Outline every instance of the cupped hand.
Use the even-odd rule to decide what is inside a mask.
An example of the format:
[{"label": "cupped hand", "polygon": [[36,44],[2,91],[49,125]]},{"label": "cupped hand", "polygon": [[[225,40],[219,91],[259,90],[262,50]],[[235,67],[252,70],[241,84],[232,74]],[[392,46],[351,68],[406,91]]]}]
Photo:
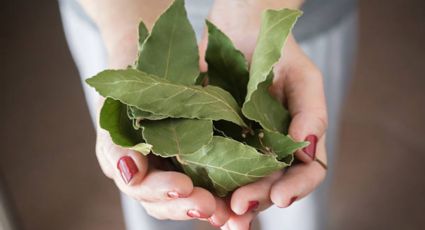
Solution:
[{"label": "cupped hand", "polygon": [[232,195],[230,205],[232,212],[231,217],[222,229],[241,230],[249,229],[249,225],[259,212],[274,204],[282,208],[288,207],[294,202],[303,198],[313,191],[325,178],[326,170],[322,163],[326,165],[325,132],[327,125],[327,117],[325,99],[323,88],[322,77],[319,71],[303,52],[293,37],[289,37],[283,52],[283,57],[275,67],[275,80],[270,90],[273,95],[284,103],[291,114],[292,120],[289,129],[289,134],[297,141],[309,141],[311,145],[301,150],[297,151],[295,155],[299,162],[284,171],[277,172],[263,179],[239,188]]},{"label": "cupped hand", "polygon": [[97,132],[96,154],[101,167],[105,175],[113,180],[119,189],[128,196],[140,202],[148,214],[157,219],[183,220],[198,219],[209,219],[212,224],[216,226],[222,226],[227,220],[230,213],[223,200],[215,197],[209,192],[202,188],[194,187],[190,178],[184,174],[173,171],[164,171],[154,167],[152,161],[138,152],[121,147],[114,144],[111,139],[108,132],[98,127]]},{"label": "cupped hand", "polygon": [[[189,177],[182,173],[165,169],[163,160],[159,162],[151,154],[147,157],[138,152],[118,146],[114,144],[108,132],[97,126],[96,154],[101,167],[105,175],[113,180],[122,193],[140,202],[148,214],[156,219],[183,220],[198,219],[207,220],[215,226],[222,226],[228,219],[230,214],[230,210],[223,199],[215,197],[207,190],[199,187],[195,187]],[[122,37],[117,40],[109,39],[107,48],[108,58],[108,64],[110,68],[118,69],[125,68],[128,64],[133,62],[137,55],[137,36],[132,29],[121,33]],[[104,98],[99,98],[96,106],[99,111],[103,104]]]}]

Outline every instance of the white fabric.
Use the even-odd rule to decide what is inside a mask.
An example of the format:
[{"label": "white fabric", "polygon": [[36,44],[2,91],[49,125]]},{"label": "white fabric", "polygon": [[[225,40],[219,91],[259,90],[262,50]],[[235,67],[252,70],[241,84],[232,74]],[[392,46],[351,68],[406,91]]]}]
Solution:
[{"label": "white fabric", "polygon": [[[329,165],[331,165],[335,142],[337,138],[337,127],[340,107],[349,73],[352,60],[355,41],[356,14],[354,13],[345,18],[341,23],[330,30],[301,43],[302,48],[309,55],[322,71],[325,78],[325,88],[327,97],[329,113],[328,150],[330,157]],[[82,80],[94,75],[107,67],[106,54],[102,40],[96,28],[84,14],[75,1],[63,0],[59,3],[66,36],[71,53],[77,66]],[[263,230],[275,230],[279,229],[292,230],[307,230],[326,229],[326,195],[328,186],[326,182],[319,190],[306,198],[294,203],[290,208],[284,209],[272,207],[259,215],[261,225]],[[147,215],[141,205],[132,199],[122,195],[122,202],[126,226],[128,230],[162,230],[166,229],[183,230],[191,230],[193,222],[158,221]],[[188,14],[199,40],[204,24],[203,20],[208,12],[208,7],[202,6],[206,1],[187,0]],[[94,99],[97,92],[83,84],[84,91],[92,119],[95,122],[95,104]]]}]

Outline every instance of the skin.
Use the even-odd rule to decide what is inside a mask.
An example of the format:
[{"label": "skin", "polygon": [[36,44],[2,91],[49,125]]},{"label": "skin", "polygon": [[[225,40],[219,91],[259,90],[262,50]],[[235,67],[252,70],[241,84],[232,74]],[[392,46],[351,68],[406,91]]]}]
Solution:
[{"label": "skin", "polygon": [[[190,178],[180,172],[162,171],[149,165],[148,159],[139,153],[114,145],[107,132],[98,127],[97,136],[96,153],[101,167],[106,176],[112,179],[120,190],[127,195],[139,201],[150,215],[159,219],[183,220],[194,219],[186,214],[191,209],[201,214],[201,220],[208,220],[216,226],[222,226],[222,229],[243,230],[249,229],[250,223],[259,212],[274,204],[283,208],[288,207],[295,196],[299,200],[313,191],[325,177],[326,171],[302,150],[297,152],[296,157],[301,161],[284,172],[277,172],[261,180],[242,187],[236,190],[228,201],[215,197],[205,189],[193,186]],[[326,163],[325,135],[327,124],[327,117],[322,74],[302,51],[294,38],[290,35],[283,51],[285,57],[276,65],[274,82],[270,92],[286,105],[292,116],[289,133],[295,140],[301,141],[310,135],[316,135],[318,139],[316,157]],[[120,1],[110,0],[80,0],[81,4],[97,25],[102,35],[108,54],[110,68],[124,68],[135,60],[137,52],[137,24],[142,19],[149,29],[160,13],[170,4],[170,0],[124,0]],[[237,48],[241,50],[250,61],[259,30],[261,12],[265,9],[298,8],[303,4],[301,0],[280,1],[276,0],[216,0],[210,13],[209,19],[231,38]],[[139,170],[128,184],[124,183],[116,166],[119,159],[124,156],[130,156]],[[207,67],[203,57],[205,53],[207,41],[205,37],[199,44],[200,56],[200,70],[205,71]],[[250,201],[259,201],[257,210],[247,210]],[[96,103],[100,110],[104,99],[100,98]],[[178,193],[179,197],[170,198],[168,192]]]}]

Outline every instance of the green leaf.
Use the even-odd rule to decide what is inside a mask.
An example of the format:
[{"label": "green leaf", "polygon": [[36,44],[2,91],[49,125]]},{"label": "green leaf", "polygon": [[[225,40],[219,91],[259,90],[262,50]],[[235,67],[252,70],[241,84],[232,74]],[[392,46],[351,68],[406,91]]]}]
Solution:
[{"label": "green leaf", "polygon": [[200,85],[204,86],[207,84],[205,84],[208,78],[208,76],[207,72],[201,72],[197,78],[195,83],[196,85]]},{"label": "green leaf", "polygon": [[131,147],[129,147],[129,149],[139,152],[146,156],[147,155],[150,153],[153,146],[147,143],[140,143],[138,144],[137,144]]},{"label": "green leaf", "polygon": [[[282,10],[267,10],[262,16],[262,22],[257,44],[253,56],[250,71],[250,76],[247,88],[247,95],[242,110],[245,116],[260,123],[262,127],[268,130],[283,132],[285,124],[282,121],[282,117],[287,117],[286,111],[281,109],[277,109],[274,107],[278,106],[282,107],[282,105],[269,101],[277,101],[272,97],[268,97],[264,96],[264,93],[256,93],[260,89],[260,84],[267,81],[274,66],[280,58],[283,46],[291,30],[297,19],[301,15],[301,11],[295,10],[284,9]],[[269,114],[277,112],[281,114],[274,114],[269,121],[265,119],[264,114]],[[268,88],[268,85],[272,82],[272,78],[269,82],[261,86],[264,89]],[[262,106],[261,109],[255,108],[264,103],[271,105],[269,107]]]},{"label": "green leaf", "polygon": [[[294,154],[298,149],[301,149],[309,145],[309,142],[298,142],[292,139],[289,135],[285,135],[277,132],[264,130],[257,130],[254,136],[249,135],[246,140],[249,145],[254,147],[262,152],[266,154],[272,154],[276,156],[278,160],[283,160]],[[292,162],[285,162],[289,164]]]},{"label": "green leaf", "polygon": [[211,86],[204,87],[198,86],[190,86],[175,84],[163,79],[132,69],[124,70],[107,70],[102,72],[91,78],[86,80],[89,85],[93,87],[104,97],[110,97],[120,101],[125,104],[136,107],[144,111],[175,118],[191,118],[213,120],[227,120],[246,127],[246,125],[242,118],[240,110],[236,102],[228,92],[217,87]]},{"label": "green leaf", "polygon": [[137,59],[134,64],[131,68],[137,68],[138,62],[138,61],[140,58],[143,45],[146,40],[146,39],[149,35],[149,32],[146,26],[143,21],[141,21],[139,22],[138,31],[138,55]]},{"label": "green leaf", "polygon": [[137,62],[137,69],[166,79],[173,82],[190,85],[194,84],[199,74],[199,52],[197,46],[196,37],[186,13],[183,0],[175,0],[173,4],[161,15],[155,23],[149,36],[144,43],[142,49],[141,54]]},{"label": "green leaf", "polygon": [[243,54],[235,48],[231,40],[213,24],[207,20],[206,22],[208,29],[208,46],[206,52],[206,61],[208,64],[208,72],[209,84],[221,87],[232,94],[232,95],[241,106],[243,104],[246,94],[246,89],[249,77],[247,62]]},{"label": "green leaf", "polygon": [[118,145],[124,147],[129,147],[146,155],[150,152],[150,145],[143,142],[142,136],[140,131],[134,130],[131,122],[127,116],[126,106],[119,101],[108,98],[105,101],[100,113],[100,118],[99,122],[101,127],[102,128],[108,131],[110,135],[113,142]]},{"label": "green leaf", "polygon": [[133,119],[138,119],[143,120],[141,119],[154,120],[161,120],[167,118],[166,116],[154,114],[146,111],[141,110],[133,106],[128,106],[130,112],[129,117]]},{"label": "green leaf", "polygon": [[144,43],[146,39],[149,35],[149,32],[147,28],[143,22],[144,21],[140,21],[138,29],[138,34],[139,38],[138,43],[139,41],[138,47],[139,51],[141,51]]},{"label": "green leaf", "polygon": [[260,123],[263,128],[268,130],[286,133],[291,119],[289,112],[285,109],[281,103],[274,98],[269,92],[269,88],[272,83],[273,79],[273,71],[271,71],[269,75],[265,81],[259,84],[256,91],[254,91],[250,100],[244,104],[243,110],[243,114],[248,117]]},{"label": "green leaf", "polygon": [[[131,118],[133,123],[133,127],[136,129],[140,128],[139,122],[144,119],[153,120],[158,120],[167,118],[163,116],[159,116],[136,108],[131,106],[128,106],[128,114],[129,118]],[[138,29],[139,38],[138,43],[138,58],[133,68],[137,68],[138,62],[142,54],[142,48],[145,42],[147,37],[149,36],[149,32],[143,21],[140,21]]]},{"label": "green leaf", "polygon": [[215,193],[215,189],[213,184],[211,180],[208,175],[206,168],[200,167],[196,165],[183,165],[178,162],[177,162],[182,169],[183,169],[184,173],[190,177],[192,181],[194,186],[205,188],[213,193]]},{"label": "green leaf", "polygon": [[233,139],[241,142],[244,141],[243,137],[243,133],[245,132],[249,132],[248,129],[244,129],[237,125],[233,123],[227,121],[221,120],[217,121],[214,121],[213,123],[214,135],[221,136]]},{"label": "green leaf", "polygon": [[259,153],[253,148],[231,139],[224,138],[215,135],[210,143],[194,153],[182,155],[178,158],[183,166],[189,166],[190,170],[196,172],[204,170],[207,174],[214,188],[217,195],[221,197],[226,196],[228,192],[232,191],[239,187],[258,180],[288,165],[283,162],[279,162],[273,155],[266,155]]},{"label": "green leaf", "polygon": [[135,128],[136,130],[141,128],[141,124],[140,123],[144,120],[161,120],[167,118],[167,116],[154,114],[152,113],[141,110],[133,106],[127,106],[127,113],[128,117],[132,120],[134,130]]},{"label": "green leaf", "polygon": [[208,144],[211,140],[213,136],[212,121],[206,120],[173,119],[165,119],[167,120],[155,121],[147,121],[142,123],[143,131],[143,136],[147,143],[151,144],[153,153],[162,157],[167,157],[180,156],[183,154],[187,154],[192,153],[200,149],[204,145]]}]

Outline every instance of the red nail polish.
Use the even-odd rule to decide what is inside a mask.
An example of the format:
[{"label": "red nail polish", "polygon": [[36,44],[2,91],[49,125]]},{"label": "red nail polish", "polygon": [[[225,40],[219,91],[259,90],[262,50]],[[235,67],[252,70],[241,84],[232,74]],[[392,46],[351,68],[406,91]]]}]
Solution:
[{"label": "red nail polish", "polygon": [[317,142],[318,140],[317,136],[313,135],[310,135],[306,137],[305,141],[307,141],[311,143],[306,147],[303,150],[305,153],[313,159],[315,159],[316,149]]},{"label": "red nail polish", "polygon": [[246,212],[252,211],[258,208],[259,204],[259,201],[249,201],[247,210]]},{"label": "red nail polish", "polygon": [[287,207],[288,207],[298,199],[298,197],[296,196],[291,198]]},{"label": "red nail polish", "polygon": [[123,179],[126,184],[128,184],[136,173],[138,172],[138,169],[135,163],[132,158],[128,156],[125,156],[120,158],[117,164],[117,168],[118,168]]}]

